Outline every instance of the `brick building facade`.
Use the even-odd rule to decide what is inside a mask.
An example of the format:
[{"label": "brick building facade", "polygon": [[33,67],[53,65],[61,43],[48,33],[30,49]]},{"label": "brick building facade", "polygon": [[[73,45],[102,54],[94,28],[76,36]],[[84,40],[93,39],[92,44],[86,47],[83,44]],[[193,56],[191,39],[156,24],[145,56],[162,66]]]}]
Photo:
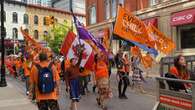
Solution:
[{"label": "brick building facade", "polygon": [[[111,34],[109,35],[112,41],[111,46],[112,49],[114,53],[118,53],[117,52],[121,46],[121,45],[125,44],[122,40],[118,40],[116,35],[112,34],[113,28],[114,28],[115,16],[104,17],[108,15],[108,11],[111,15],[115,15],[112,13],[116,13],[117,8],[114,8],[115,1],[116,1],[116,6],[120,3],[128,10],[132,12],[142,20],[146,23],[144,24],[150,23],[157,27],[159,30],[168,36],[172,38],[176,45],[176,49],[174,51],[170,56],[174,56],[179,54],[188,55],[194,55],[195,53],[195,0],[91,0],[86,0],[86,11],[87,23],[88,27],[87,27],[90,31],[96,37],[101,35],[102,30],[106,29],[110,29],[109,30]],[[159,68],[156,64],[152,72],[159,74],[158,73]],[[107,1],[109,1],[110,5],[106,5]]]},{"label": "brick building facade", "polygon": [[[114,25],[116,14],[112,14],[114,13],[118,13],[116,12],[117,8],[117,5],[121,3],[128,10],[132,12],[146,23],[146,24],[150,22],[154,25],[161,31],[172,38],[176,44],[176,48],[172,55],[182,54],[186,55],[190,55],[195,54],[195,41],[195,20],[193,20],[195,16],[195,1],[193,0],[86,0],[86,15],[88,28],[95,36],[99,36],[95,34],[105,28],[109,28],[111,32],[109,33],[113,33],[112,32]],[[112,46],[114,53],[116,53],[121,45],[121,41],[117,40],[114,39],[111,46]],[[109,36],[113,37],[113,34]],[[187,33],[192,33],[190,34],[185,34]]]}]

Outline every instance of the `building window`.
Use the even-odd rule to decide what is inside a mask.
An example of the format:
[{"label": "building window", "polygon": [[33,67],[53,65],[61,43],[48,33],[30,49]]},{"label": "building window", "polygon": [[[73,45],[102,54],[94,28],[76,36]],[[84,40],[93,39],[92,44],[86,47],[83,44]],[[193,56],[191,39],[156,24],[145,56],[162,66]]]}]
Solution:
[{"label": "building window", "polygon": [[25,24],[29,24],[29,18],[27,14],[24,14],[23,19],[24,20],[23,23]]},{"label": "building window", "polygon": [[27,3],[27,0],[22,0],[22,2]]},{"label": "building window", "polygon": [[119,0],[119,2],[118,0],[119,4],[122,4],[120,5],[124,6],[124,0]]},{"label": "building window", "polygon": [[110,17],[110,0],[105,0],[105,4],[104,2],[105,6],[105,19],[109,19]]},{"label": "building window", "polygon": [[[6,12],[4,10],[4,23],[6,20]],[[1,20],[1,14],[0,15],[0,22]],[[1,10],[0,12],[1,13]]]},{"label": "building window", "polygon": [[43,25],[46,25],[46,17],[44,17],[43,20]]},{"label": "building window", "polygon": [[18,39],[18,32],[17,28],[13,28],[12,33],[12,38],[14,39]]},{"label": "building window", "polygon": [[34,17],[34,24],[38,25],[38,16],[36,14]]},{"label": "building window", "polygon": [[38,30],[35,30],[34,33],[34,37],[35,39],[39,39],[39,35]]},{"label": "building window", "polygon": [[156,5],[158,2],[158,0],[150,0],[150,6]]},{"label": "building window", "polygon": [[181,46],[180,44],[181,49],[188,49],[195,48],[195,26],[191,25],[186,26],[180,27],[179,31],[180,29],[180,42]]},{"label": "building window", "polygon": [[117,1],[116,0],[112,0],[112,10],[111,8],[112,12],[112,17],[116,17],[117,5]]},{"label": "building window", "polygon": [[56,17],[54,20],[54,23],[58,23],[58,19]]},{"label": "building window", "polygon": [[13,20],[13,23],[18,23],[18,16],[16,12],[13,12],[12,16]]},{"label": "building window", "polygon": [[90,11],[90,15],[89,13],[90,17],[89,19],[90,23],[89,21],[90,24],[95,24],[96,22],[96,9],[94,5],[93,7],[91,7]]},{"label": "building window", "polygon": [[27,29],[23,30],[27,33],[29,33],[29,30]]}]

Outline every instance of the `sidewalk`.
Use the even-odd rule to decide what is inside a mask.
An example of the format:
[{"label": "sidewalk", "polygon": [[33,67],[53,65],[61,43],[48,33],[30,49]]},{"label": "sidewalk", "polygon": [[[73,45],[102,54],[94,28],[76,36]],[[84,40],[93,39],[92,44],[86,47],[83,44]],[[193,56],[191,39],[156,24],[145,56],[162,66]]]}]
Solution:
[{"label": "sidewalk", "polygon": [[9,86],[0,88],[0,110],[37,110],[37,107],[33,104],[30,102],[30,100],[20,91],[19,90],[16,86],[16,85],[12,83],[15,83],[9,80],[7,80],[7,85]]}]

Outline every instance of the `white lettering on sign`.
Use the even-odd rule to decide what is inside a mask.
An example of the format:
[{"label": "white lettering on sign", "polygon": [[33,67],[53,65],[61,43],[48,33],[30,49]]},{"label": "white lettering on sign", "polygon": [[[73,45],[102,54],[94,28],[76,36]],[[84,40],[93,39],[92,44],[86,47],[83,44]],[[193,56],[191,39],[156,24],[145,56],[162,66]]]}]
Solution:
[{"label": "white lettering on sign", "polygon": [[192,14],[188,14],[186,15],[174,17],[172,19],[173,22],[175,22],[187,20],[192,19],[193,15]]},{"label": "white lettering on sign", "polygon": [[139,34],[141,34],[142,33],[138,26],[134,23],[129,23],[128,21],[124,20],[123,20],[122,24],[123,26],[126,30],[127,31],[131,30],[136,33]]}]

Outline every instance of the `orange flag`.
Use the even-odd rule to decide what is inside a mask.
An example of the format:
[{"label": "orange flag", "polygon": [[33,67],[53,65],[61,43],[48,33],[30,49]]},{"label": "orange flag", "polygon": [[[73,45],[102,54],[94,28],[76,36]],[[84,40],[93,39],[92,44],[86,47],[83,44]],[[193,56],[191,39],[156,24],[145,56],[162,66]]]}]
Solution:
[{"label": "orange flag", "polygon": [[141,61],[145,68],[151,68],[152,66],[153,59],[152,58],[150,55],[151,54],[146,54],[146,56],[142,56],[141,59]]},{"label": "orange flag", "polygon": [[135,46],[130,48],[132,49],[130,50],[132,55],[135,56],[139,56],[141,53],[140,49],[138,48],[140,47]]},{"label": "orange flag", "polygon": [[170,54],[168,53],[172,52],[175,47],[175,43],[168,37],[161,32],[155,27],[154,26],[149,24],[148,28],[147,29],[150,37],[150,41],[151,45],[152,45],[159,51],[165,54]]},{"label": "orange flag", "polygon": [[42,48],[41,44],[40,44],[30,36],[29,35],[29,34],[25,32],[22,28],[23,27],[20,28],[22,35],[23,35],[25,40],[28,42],[29,42],[35,46],[39,48]]},{"label": "orange flag", "polygon": [[122,38],[126,40],[129,40],[141,43],[142,44],[144,44],[151,47],[150,44],[146,43],[149,41],[149,37],[147,31],[147,30],[144,23],[138,18],[131,13],[126,10],[120,6],[118,8],[118,13],[114,29],[114,33],[116,34]]},{"label": "orange flag", "polygon": [[107,49],[109,49],[110,45],[110,36],[109,29],[107,28],[105,29],[104,30],[103,42],[103,46]]}]

